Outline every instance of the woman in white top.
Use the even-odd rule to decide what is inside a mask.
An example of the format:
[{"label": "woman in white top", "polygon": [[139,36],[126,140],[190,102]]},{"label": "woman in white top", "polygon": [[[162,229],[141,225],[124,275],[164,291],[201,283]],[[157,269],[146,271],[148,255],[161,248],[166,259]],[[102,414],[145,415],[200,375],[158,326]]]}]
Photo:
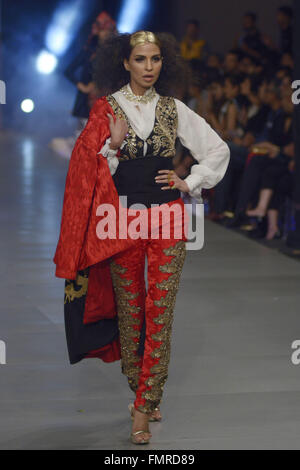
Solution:
[{"label": "woman in white top", "polygon": [[[99,100],[80,139],[68,177],[69,187],[78,179],[80,161],[85,173],[84,185],[80,182],[87,206],[93,190],[93,197],[97,198],[98,189],[94,190],[92,183],[86,183],[94,167],[89,171],[84,154],[100,132],[105,136],[97,154],[107,162],[113,182],[102,181],[102,186],[114,185],[118,196],[126,196],[127,208],[134,204],[142,204],[151,229],[151,215],[160,208],[168,208],[176,205],[184,211],[184,204],[180,194],[186,192],[201,202],[201,188],[213,188],[224,176],[229,162],[229,148],[203,119],[180,101],[170,95],[182,78],[182,65],[174,45],[163,36],[140,30],[132,35],[118,35],[108,40],[98,51],[96,60],[95,77],[98,87],[107,90],[107,95]],[[160,223],[154,228],[158,229],[159,238],[148,231],[146,237],[134,239],[129,248],[115,253],[109,259],[109,267],[117,310],[122,372],[127,376],[129,385],[135,395],[135,402],[129,406],[133,422],[131,441],[137,444],[148,443],[151,436],[147,421],[159,421],[161,417],[159,407],[168,373],[173,315],[180,277],[186,254],[186,237],[184,232],[179,239],[172,231],[177,223],[175,215],[170,222],[171,235],[162,237],[162,227]],[[177,137],[199,163],[192,166],[190,175],[183,179],[179,178],[174,171],[175,142]],[[144,274],[146,254],[148,270],[148,289],[146,292]],[[70,197],[69,209],[65,208],[70,220],[74,205]],[[55,262],[62,265],[59,261],[64,250],[58,249]],[[88,249],[81,266],[88,265],[86,259],[92,250]],[[66,275],[67,271],[58,266],[58,276]],[[105,133],[102,129],[109,123],[109,132]],[[81,151],[81,158],[76,167],[75,162]],[[90,355],[84,357],[101,357]]]}]

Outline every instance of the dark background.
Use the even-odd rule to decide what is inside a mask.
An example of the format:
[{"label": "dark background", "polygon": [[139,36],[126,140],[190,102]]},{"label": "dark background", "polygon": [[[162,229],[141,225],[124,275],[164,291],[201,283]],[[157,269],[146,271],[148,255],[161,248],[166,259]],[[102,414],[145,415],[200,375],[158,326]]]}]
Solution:
[{"label": "dark background", "polygon": [[[86,0],[80,26],[77,30],[67,51],[60,58],[55,72],[49,75],[42,75],[36,69],[35,62],[38,54],[45,46],[45,34],[56,10],[65,0],[48,0],[44,2],[36,0],[0,0],[2,8],[2,49],[1,53],[2,65],[0,77],[6,84],[6,105],[0,106],[0,126],[26,134],[30,133],[46,142],[55,136],[66,137],[73,133],[76,121],[71,115],[77,89],[63,76],[63,71],[78,52],[87,39],[93,20],[104,9],[117,20],[124,0]],[[244,12],[250,9],[258,12],[259,18],[258,25],[276,41],[278,30],[276,22],[276,8],[283,3],[292,5],[292,0],[246,0],[242,2],[235,0],[212,0],[208,1],[196,0],[149,0],[150,8],[139,28],[157,31],[165,31],[173,33],[179,41],[182,37],[187,19],[195,18],[200,21],[202,35],[207,41],[211,52],[224,52],[229,50],[235,36],[241,30],[241,18]],[[29,114],[21,112],[20,104],[24,98],[31,98],[35,103],[35,110]]]}]

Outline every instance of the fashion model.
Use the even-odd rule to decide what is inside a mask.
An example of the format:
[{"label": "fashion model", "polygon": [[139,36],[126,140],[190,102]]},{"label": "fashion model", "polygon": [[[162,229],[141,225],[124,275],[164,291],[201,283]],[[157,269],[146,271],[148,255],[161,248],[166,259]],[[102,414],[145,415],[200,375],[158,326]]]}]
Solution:
[{"label": "fashion model", "polygon": [[[171,216],[169,237],[162,236],[163,223],[154,224],[152,216],[160,210],[178,206],[185,215],[181,191],[201,200],[201,188],[212,188],[223,178],[229,162],[229,148],[205,120],[172,95],[183,76],[182,64],[174,43],[166,35],[143,31],[132,34],[122,34],[109,38],[98,52],[94,80],[107,90],[107,95],[97,100],[92,109],[86,126],[76,142],[70,161],[66,181],[60,235],[54,259],[57,277],[65,278],[64,305],[66,332],[70,362],[74,364],[85,358],[97,357],[106,362],[121,360],[121,369],[135,395],[135,401],[129,407],[133,421],[131,439],[136,444],[147,444],[151,436],[148,421],[161,421],[160,404],[168,372],[174,306],[186,253],[186,231],[182,229],[180,237],[174,233],[179,224],[186,228],[186,217]],[[143,204],[141,211],[150,222],[146,237],[99,237],[100,207],[113,207],[117,232],[121,224],[120,217],[126,210],[128,215],[127,230],[133,219],[129,209],[134,204]],[[177,137],[199,163],[191,167],[191,174],[183,180],[174,171],[175,142]],[[127,208],[120,204],[121,196],[127,196]],[[145,257],[147,257],[147,291],[145,285]],[[159,236],[152,236],[152,224]]]}]

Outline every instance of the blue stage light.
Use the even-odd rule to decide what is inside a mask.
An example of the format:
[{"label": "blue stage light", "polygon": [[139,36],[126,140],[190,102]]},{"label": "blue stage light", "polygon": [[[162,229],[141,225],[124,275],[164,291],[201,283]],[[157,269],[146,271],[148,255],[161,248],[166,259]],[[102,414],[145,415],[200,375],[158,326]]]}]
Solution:
[{"label": "blue stage light", "polygon": [[32,112],[34,108],[34,104],[33,100],[29,99],[24,99],[21,104],[21,108],[23,112],[28,113]]},{"label": "blue stage light", "polygon": [[57,56],[61,56],[66,52],[78,30],[88,14],[90,13],[84,0],[65,0],[60,4],[55,12],[50,25],[46,33],[46,46],[48,50]]},{"label": "blue stage light", "polygon": [[126,32],[131,33],[138,29],[143,19],[149,8],[149,0],[126,0],[123,4],[117,24],[117,29],[118,27],[119,32],[124,33]]},{"label": "blue stage light", "polygon": [[55,69],[57,65],[57,58],[51,53],[45,50],[44,50],[39,53],[36,63],[37,70],[41,73],[45,74],[49,74],[53,72]]}]

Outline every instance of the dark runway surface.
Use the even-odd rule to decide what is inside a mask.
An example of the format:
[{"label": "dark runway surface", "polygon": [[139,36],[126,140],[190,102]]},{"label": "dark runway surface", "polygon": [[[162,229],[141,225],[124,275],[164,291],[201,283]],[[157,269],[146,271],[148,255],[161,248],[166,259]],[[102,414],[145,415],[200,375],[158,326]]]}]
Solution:
[{"label": "dark runway surface", "polygon": [[[213,223],[205,221],[205,247],[199,251],[188,251],[176,305],[169,373],[161,407],[163,418],[162,423],[149,423],[153,436],[150,444],[142,449],[300,449],[300,366],[291,364],[292,342],[300,338],[299,306],[300,302],[300,263]],[[56,156],[48,148],[31,139],[7,133],[0,135],[1,160],[0,213],[1,284],[0,339],[6,342],[8,364],[0,366],[0,449],[141,449],[129,441],[131,422],[127,406],[133,395],[120,371],[120,362],[106,364],[96,359],[90,359],[73,366],[69,365],[63,323],[63,297],[64,281],[54,277],[55,266],[52,261],[58,237],[65,179],[68,161]]]}]

